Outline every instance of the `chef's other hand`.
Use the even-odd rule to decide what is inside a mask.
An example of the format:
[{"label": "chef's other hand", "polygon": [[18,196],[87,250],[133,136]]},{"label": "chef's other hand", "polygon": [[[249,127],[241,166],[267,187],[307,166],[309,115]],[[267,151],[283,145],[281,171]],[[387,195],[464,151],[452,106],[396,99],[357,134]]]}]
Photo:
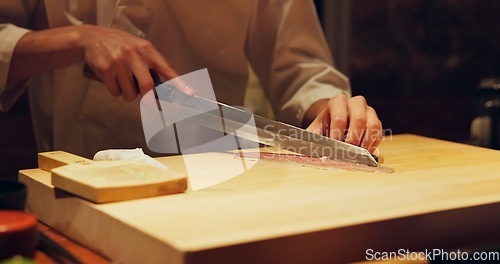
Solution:
[{"label": "chef's other hand", "polygon": [[340,94],[328,100],[322,100],[317,102],[307,111],[306,116],[316,115],[313,121],[306,130],[359,146],[368,150],[373,154],[382,140],[383,133],[382,130],[382,124],[373,108],[367,105],[365,98],[362,96],[357,96],[350,98],[343,94]]},{"label": "chef's other hand", "polygon": [[[121,30],[117,29],[101,27],[89,25],[84,25],[79,28],[83,31],[85,37],[82,38],[82,46],[84,54],[84,59],[89,66],[99,79],[103,81],[112,95],[117,96],[123,95],[126,100],[130,101],[135,99],[138,92],[142,95],[155,87],[153,78],[150,73],[151,68],[167,79],[177,78],[178,74],[174,69],[157,50],[150,41],[143,39]],[[182,92],[189,95],[194,93],[194,89],[182,84],[175,85]],[[137,90],[134,80],[135,77],[139,91]]]}]

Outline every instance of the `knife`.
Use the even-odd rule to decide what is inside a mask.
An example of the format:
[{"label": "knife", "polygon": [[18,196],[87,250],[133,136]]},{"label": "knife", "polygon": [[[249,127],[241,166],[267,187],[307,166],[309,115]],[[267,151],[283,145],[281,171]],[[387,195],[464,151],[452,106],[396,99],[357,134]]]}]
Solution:
[{"label": "knife", "polygon": [[339,160],[368,165],[378,167],[378,162],[377,157],[370,154],[368,150],[360,147],[324,136],[281,122],[265,118],[246,110],[231,106],[215,101],[195,95],[186,95],[181,92],[172,85],[167,83],[160,83],[159,78],[155,78],[156,94],[158,100],[175,103],[181,106],[183,111],[191,117],[180,122],[195,122],[201,126],[209,128],[228,134],[233,134],[238,137],[255,142],[301,154],[306,156],[318,158],[327,157],[331,159]]},{"label": "knife", "polygon": [[[150,73],[155,84],[155,100],[176,103],[181,106],[183,111],[191,117],[179,122],[194,122],[202,126],[228,134],[233,134],[238,137],[262,144],[283,149],[311,157],[319,158],[326,157],[332,159],[378,167],[378,158],[367,150],[363,148],[318,134],[281,122],[265,118],[246,110],[231,106],[195,95],[185,95],[168,82],[162,83],[156,71],[150,68]],[[85,77],[101,81],[87,64],[83,70]],[[138,90],[138,82],[133,76],[134,84]]]}]

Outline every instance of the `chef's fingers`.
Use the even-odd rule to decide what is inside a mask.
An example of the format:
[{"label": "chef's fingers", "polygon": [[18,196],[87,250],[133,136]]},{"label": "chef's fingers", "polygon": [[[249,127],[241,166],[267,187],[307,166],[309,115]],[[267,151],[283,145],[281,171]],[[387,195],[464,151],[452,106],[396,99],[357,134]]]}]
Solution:
[{"label": "chef's fingers", "polygon": [[130,60],[129,63],[132,72],[135,79],[136,91],[141,94],[141,96],[145,95],[148,91],[153,90],[155,86],[153,78],[148,67],[147,63],[137,56],[135,60]]},{"label": "chef's fingers", "polygon": [[114,77],[116,76],[105,76],[103,81],[110,92],[113,96],[117,97],[122,95],[122,93],[117,82],[117,79]]},{"label": "chef's fingers", "polygon": [[172,80],[173,84],[178,90],[187,95],[193,95],[195,91],[192,87],[190,87],[183,82],[178,73],[172,65],[167,62],[164,58],[154,47],[150,42],[146,42],[142,47],[142,54],[148,61],[149,66],[162,76],[168,80]]},{"label": "chef's fingers", "polygon": [[349,119],[349,126],[346,137],[345,142],[355,145],[359,146],[360,144],[366,129],[366,119],[367,121],[366,112],[366,107],[367,107],[365,98],[361,96],[355,96],[357,97],[350,98],[348,103]]},{"label": "chef's fingers", "polygon": [[328,137],[330,137],[331,128],[330,119],[330,115],[329,111],[325,111],[327,110],[323,111],[323,114],[320,120],[320,126],[319,131],[321,135]]},{"label": "chef's fingers", "polygon": [[348,107],[347,102],[348,104],[348,99],[343,93],[338,95],[331,98],[328,104],[328,110],[330,121],[329,119],[330,124],[329,129],[330,129],[329,133],[331,138],[339,140],[343,140],[344,133],[347,125],[348,114],[347,111]]},{"label": "chef's fingers", "polygon": [[375,141],[369,149],[368,149],[371,154],[376,154],[377,149],[380,144],[382,141],[383,137],[383,133],[382,132],[380,139],[380,140]]},{"label": "chef's fingers", "polygon": [[318,134],[323,135],[323,121],[325,113],[324,109],[323,111],[320,112],[320,113],[306,129],[308,131]]},{"label": "chef's fingers", "polygon": [[179,75],[176,70],[171,67],[164,58],[157,50],[150,41],[142,39],[139,45],[141,54],[143,58],[144,58],[151,68],[155,70],[161,75],[167,79],[172,79],[178,77]]},{"label": "chef's fingers", "polygon": [[123,96],[125,100],[130,101],[134,100],[137,96],[137,90],[134,84],[132,71],[127,67],[120,64],[117,68],[116,77],[121,90]]},{"label": "chef's fingers", "polygon": [[119,86],[116,76],[114,72],[110,67],[109,69],[101,70],[94,71],[93,69],[90,73],[98,77],[92,77],[92,79],[97,80],[102,80],[112,95],[117,97],[122,95],[122,92]]},{"label": "chef's fingers", "polygon": [[377,115],[375,110],[371,107],[367,107],[366,114],[367,119],[366,124],[366,131],[360,146],[370,151],[370,153],[374,153],[377,147],[381,141],[383,135],[382,128],[382,124]]}]

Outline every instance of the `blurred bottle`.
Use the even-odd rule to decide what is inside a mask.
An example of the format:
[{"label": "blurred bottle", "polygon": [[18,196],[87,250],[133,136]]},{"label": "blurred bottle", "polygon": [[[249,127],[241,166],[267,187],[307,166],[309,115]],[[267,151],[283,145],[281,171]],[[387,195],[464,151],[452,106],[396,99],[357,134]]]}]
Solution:
[{"label": "blurred bottle", "polygon": [[471,143],[481,146],[496,149],[500,149],[500,78],[486,78],[481,80],[478,87],[480,96],[480,116],[473,120],[471,126]]}]

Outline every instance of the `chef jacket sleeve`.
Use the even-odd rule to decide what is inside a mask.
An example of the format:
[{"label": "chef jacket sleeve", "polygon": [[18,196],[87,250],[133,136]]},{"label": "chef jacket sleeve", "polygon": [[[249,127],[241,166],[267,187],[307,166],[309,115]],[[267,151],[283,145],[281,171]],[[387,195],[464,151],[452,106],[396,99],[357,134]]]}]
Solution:
[{"label": "chef jacket sleeve", "polygon": [[333,60],[323,33],[312,1],[277,0],[273,1],[265,0],[257,0],[255,4],[251,20],[248,29],[247,40],[245,49],[251,65],[259,79],[278,119],[284,122],[300,126],[306,112],[313,103],[321,99],[326,99],[342,93],[351,96],[350,86],[348,78],[334,68]]},{"label": "chef jacket sleeve", "polygon": [[11,84],[7,86],[7,80],[13,53],[18,42],[29,30],[27,29],[32,21],[30,21],[30,16],[34,11],[37,4],[40,0],[0,0],[0,111],[5,112],[10,108],[22,93],[24,90],[28,80],[22,81],[18,83]]},{"label": "chef jacket sleeve", "polygon": [[0,111],[4,112],[8,110],[23,92],[25,87],[26,81],[7,85],[7,81],[12,55],[17,43],[29,30],[10,24],[0,24]]}]

